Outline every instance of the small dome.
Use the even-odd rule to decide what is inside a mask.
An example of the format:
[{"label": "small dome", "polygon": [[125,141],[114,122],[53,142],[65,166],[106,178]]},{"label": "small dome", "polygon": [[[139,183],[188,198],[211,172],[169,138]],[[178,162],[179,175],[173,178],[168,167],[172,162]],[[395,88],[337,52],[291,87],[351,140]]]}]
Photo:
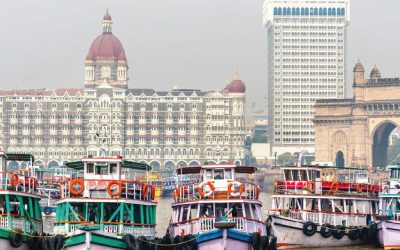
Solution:
[{"label": "small dome", "polygon": [[360,60],[359,59],[355,66],[353,72],[357,72],[358,70],[358,72],[362,71],[363,72],[365,71],[363,66]]},{"label": "small dome", "polygon": [[381,76],[379,69],[375,66],[374,67],[371,72],[370,75],[371,78],[380,78]]},{"label": "small dome", "polygon": [[237,79],[235,80],[233,80],[227,87],[228,91],[231,93],[245,93],[246,89],[246,87],[244,83],[241,80]]},{"label": "small dome", "polygon": [[103,21],[111,21],[112,19],[108,11],[108,8],[107,11],[103,18]]}]

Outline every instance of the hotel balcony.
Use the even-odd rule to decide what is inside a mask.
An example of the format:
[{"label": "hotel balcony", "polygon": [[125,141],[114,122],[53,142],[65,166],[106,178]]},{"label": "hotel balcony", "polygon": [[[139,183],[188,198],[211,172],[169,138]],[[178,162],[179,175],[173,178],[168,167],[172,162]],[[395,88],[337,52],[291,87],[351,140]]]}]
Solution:
[{"label": "hotel balcony", "polygon": [[35,119],[35,124],[42,124],[43,122],[43,120],[41,119]]},{"label": "hotel balcony", "polygon": [[30,124],[30,119],[23,119],[22,122],[22,124]]},{"label": "hotel balcony", "polygon": [[159,134],[159,132],[157,131],[151,131],[151,135],[154,136],[158,136]]},{"label": "hotel balcony", "polygon": [[10,135],[18,135],[18,131],[16,130],[10,130]]},{"label": "hotel balcony", "polygon": [[10,124],[18,124],[18,119],[10,119]]},{"label": "hotel balcony", "polygon": [[36,130],[34,134],[37,136],[39,136],[43,135],[43,131],[41,130]]},{"label": "hotel balcony", "polygon": [[30,134],[30,130],[23,130],[23,133],[22,134],[26,136],[29,136]]},{"label": "hotel balcony", "polygon": [[63,119],[62,122],[62,124],[70,124],[70,120],[68,119]]}]

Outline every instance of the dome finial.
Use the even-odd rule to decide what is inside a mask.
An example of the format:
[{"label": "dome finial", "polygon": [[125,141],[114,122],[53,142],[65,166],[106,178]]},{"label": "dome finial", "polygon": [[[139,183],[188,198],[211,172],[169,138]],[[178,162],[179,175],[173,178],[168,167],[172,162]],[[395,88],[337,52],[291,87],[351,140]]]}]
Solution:
[{"label": "dome finial", "polygon": [[236,71],[235,80],[240,80],[239,70],[237,66]]},{"label": "dome finial", "polygon": [[103,21],[103,33],[111,33],[112,19],[109,13],[108,8],[107,9],[105,16],[104,14]]}]

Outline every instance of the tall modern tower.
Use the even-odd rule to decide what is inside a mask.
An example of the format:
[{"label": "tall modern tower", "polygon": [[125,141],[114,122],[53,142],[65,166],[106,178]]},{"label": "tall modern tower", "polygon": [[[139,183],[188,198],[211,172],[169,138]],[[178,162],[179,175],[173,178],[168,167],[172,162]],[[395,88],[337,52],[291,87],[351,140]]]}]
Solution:
[{"label": "tall modern tower", "polygon": [[314,114],[314,104],[317,99],[340,99],[345,97],[346,61],[346,31],[350,18],[350,4],[348,0],[265,0],[263,9],[264,19],[264,24],[268,32],[268,116],[269,128],[268,137],[273,146],[273,151],[277,153],[303,151],[314,152],[314,127],[312,121]]}]

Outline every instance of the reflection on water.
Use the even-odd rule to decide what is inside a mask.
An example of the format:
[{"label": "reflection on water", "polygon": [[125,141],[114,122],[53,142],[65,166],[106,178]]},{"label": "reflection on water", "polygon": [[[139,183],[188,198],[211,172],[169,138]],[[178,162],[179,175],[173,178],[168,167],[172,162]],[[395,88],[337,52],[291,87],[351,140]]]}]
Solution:
[{"label": "reflection on water", "polygon": [[[161,237],[165,234],[168,227],[169,221],[172,213],[171,204],[173,201],[173,197],[163,197],[158,201],[157,212],[157,224],[156,229],[157,233],[157,237]],[[260,200],[262,201],[264,210],[271,206],[270,205],[272,200],[270,196],[274,187],[271,181],[271,185],[267,185],[260,194]],[[335,250],[342,249],[355,250],[353,249],[361,250],[382,249],[378,247],[374,246],[367,245],[369,246],[357,246],[349,247],[327,248],[312,248],[318,250]]]}]

